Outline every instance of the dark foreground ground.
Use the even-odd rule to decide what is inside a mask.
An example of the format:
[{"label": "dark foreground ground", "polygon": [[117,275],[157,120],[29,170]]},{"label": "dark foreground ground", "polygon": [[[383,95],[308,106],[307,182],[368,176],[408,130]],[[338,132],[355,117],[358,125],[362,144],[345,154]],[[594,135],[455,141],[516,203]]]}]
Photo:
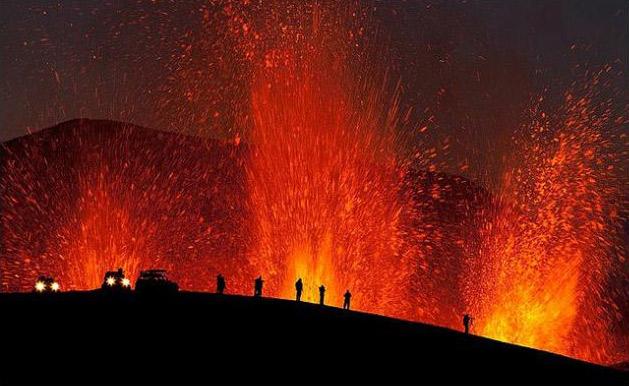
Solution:
[{"label": "dark foreground ground", "polygon": [[172,298],[149,301],[132,295],[121,298],[110,298],[97,291],[44,296],[33,294],[0,294],[1,330],[0,382],[108,383],[125,382],[319,382],[506,383],[562,383],[629,384],[628,373],[597,366],[544,352],[506,344],[437,327],[333,308],[282,300],[183,292]]}]

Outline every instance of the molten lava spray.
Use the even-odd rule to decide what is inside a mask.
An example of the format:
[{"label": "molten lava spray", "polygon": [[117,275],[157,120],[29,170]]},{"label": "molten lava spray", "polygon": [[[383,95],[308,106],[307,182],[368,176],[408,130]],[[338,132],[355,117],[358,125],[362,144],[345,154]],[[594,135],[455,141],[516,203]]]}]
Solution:
[{"label": "molten lava spray", "polygon": [[[255,247],[250,260],[268,280],[270,294],[292,299],[295,291],[294,282],[299,276],[304,280],[304,299],[314,301],[318,299],[318,287],[322,284],[327,287],[326,297],[329,304],[340,304],[346,288],[356,293],[354,306],[363,310],[389,314],[399,313],[405,300],[399,286],[408,286],[411,273],[398,257],[400,205],[398,201],[399,180],[394,146],[397,100],[386,100],[384,82],[375,81],[371,70],[354,73],[353,68],[361,58],[352,47],[361,40],[351,38],[345,7],[326,9],[305,7],[297,16],[299,22],[279,30],[275,45],[254,68],[251,97],[253,121],[250,140],[254,148],[248,164],[249,204],[255,225]],[[278,20],[278,25],[284,25],[287,20]]]},{"label": "molten lava spray", "polygon": [[240,232],[246,233],[243,204],[244,196],[242,169],[237,165],[242,157],[240,148],[214,141],[208,142],[171,133],[162,133],[130,125],[110,122],[81,120],[70,122],[6,144],[3,148],[2,199],[2,258],[0,262],[3,290],[31,290],[36,277],[43,273],[51,275],[61,283],[62,290],[98,288],[102,282],[106,271],[122,267],[133,282],[141,269],[160,267],[170,270],[172,278],[188,289],[209,290],[208,269],[223,270],[225,264],[246,266],[244,242]]},{"label": "molten lava spray", "polygon": [[596,86],[604,80],[612,67],[607,67],[589,79],[581,79],[582,83],[565,94],[563,104],[551,117],[541,107],[543,97],[532,111],[532,124],[524,129],[514,141],[516,152],[507,167],[500,195],[501,205],[485,218],[479,260],[470,265],[466,285],[466,300],[477,319],[476,332],[485,336],[599,362],[619,361],[626,355],[627,337],[616,336],[611,331],[621,327],[623,316],[614,310],[614,296],[626,290],[610,284],[613,272],[622,272],[624,260],[620,237],[621,223],[620,212],[625,204],[622,190],[626,185],[626,177],[618,169],[618,144],[622,137],[616,134],[625,120],[611,102],[601,103]]}]

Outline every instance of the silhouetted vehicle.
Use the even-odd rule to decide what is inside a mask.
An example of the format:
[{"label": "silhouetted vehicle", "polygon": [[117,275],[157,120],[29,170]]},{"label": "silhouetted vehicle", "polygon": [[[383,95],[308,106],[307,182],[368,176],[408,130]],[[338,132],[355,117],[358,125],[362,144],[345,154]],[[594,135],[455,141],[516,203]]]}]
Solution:
[{"label": "silhouetted vehicle", "polygon": [[343,309],[345,309],[349,310],[350,308],[350,300],[352,295],[351,294],[349,290],[348,289],[344,295],[344,298]]},{"label": "silhouetted vehicle", "polygon": [[223,294],[226,287],[226,283],[225,279],[222,274],[219,274],[217,277],[217,291],[216,289],[217,294]]},{"label": "silhouetted vehicle", "polygon": [[254,297],[261,297],[262,295],[263,282],[264,282],[261,276],[259,276],[259,277],[255,279],[254,286]]},{"label": "silhouetted vehicle", "polygon": [[322,305],[324,305],[325,288],[324,285],[322,285],[319,287],[320,299],[319,304]]},{"label": "silhouetted vehicle", "polygon": [[118,271],[109,271],[105,274],[101,288],[102,290],[110,292],[126,292],[131,290],[130,280],[127,278],[125,276],[122,268],[118,268]]},{"label": "silhouetted vehicle", "polygon": [[465,314],[463,317],[463,322],[464,326],[465,334],[469,334],[470,325],[471,325],[473,319],[469,314]]},{"label": "silhouetted vehicle", "polygon": [[135,289],[139,295],[171,295],[177,293],[179,289],[178,285],[174,282],[168,280],[166,276],[166,270],[155,269],[151,270],[142,271],[136,282]]},{"label": "silhouetted vehicle", "polygon": [[301,278],[300,278],[296,281],[295,285],[296,291],[296,301],[299,302],[300,302],[302,293],[303,291],[303,283]]},{"label": "silhouetted vehicle", "polygon": [[60,291],[60,285],[52,277],[44,276],[39,276],[35,284],[33,291],[37,293],[52,293]]}]

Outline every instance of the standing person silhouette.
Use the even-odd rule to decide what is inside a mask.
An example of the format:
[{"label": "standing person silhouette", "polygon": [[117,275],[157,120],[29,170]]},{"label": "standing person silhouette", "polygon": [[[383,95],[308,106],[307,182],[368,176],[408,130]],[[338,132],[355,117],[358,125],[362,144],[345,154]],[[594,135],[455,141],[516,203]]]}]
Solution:
[{"label": "standing person silhouette", "polygon": [[470,315],[469,314],[465,314],[463,317],[463,321],[465,332],[465,334],[469,334],[470,325],[472,321],[472,319]]},{"label": "standing person silhouette", "polygon": [[343,309],[349,310],[350,308],[350,300],[352,295],[351,294],[349,290],[348,289],[344,295],[344,298]]},{"label": "standing person silhouette", "polygon": [[319,303],[320,305],[324,305],[325,288],[324,285],[321,285],[319,288],[320,299]]},{"label": "standing person silhouette", "polygon": [[226,284],[225,279],[222,274],[219,274],[217,277],[217,291],[216,289],[217,294],[223,294],[226,287]]},{"label": "standing person silhouette", "polygon": [[296,291],[296,301],[299,302],[300,302],[302,293],[303,291],[303,283],[301,278],[300,278],[296,281],[295,285]]},{"label": "standing person silhouette", "polygon": [[259,276],[259,277],[255,279],[254,290],[254,297],[261,297],[262,295],[263,282],[264,282],[261,276]]}]

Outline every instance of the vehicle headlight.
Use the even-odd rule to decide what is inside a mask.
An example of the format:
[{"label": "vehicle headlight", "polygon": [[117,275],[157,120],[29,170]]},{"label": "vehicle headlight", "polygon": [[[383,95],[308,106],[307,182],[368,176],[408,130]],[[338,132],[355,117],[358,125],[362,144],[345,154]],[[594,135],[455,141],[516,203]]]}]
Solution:
[{"label": "vehicle headlight", "polygon": [[106,279],[106,281],[107,285],[112,286],[114,285],[116,281],[114,277],[111,276]]},{"label": "vehicle headlight", "polygon": [[122,286],[125,287],[129,287],[130,285],[130,280],[127,278],[123,278],[122,281]]},{"label": "vehicle headlight", "polygon": [[51,285],[51,290],[55,292],[59,291],[60,287],[59,283],[55,282],[54,281]]},{"label": "vehicle headlight", "polygon": [[35,285],[35,287],[36,291],[41,292],[43,292],[45,290],[46,286],[44,282],[40,281],[38,281]]}]

